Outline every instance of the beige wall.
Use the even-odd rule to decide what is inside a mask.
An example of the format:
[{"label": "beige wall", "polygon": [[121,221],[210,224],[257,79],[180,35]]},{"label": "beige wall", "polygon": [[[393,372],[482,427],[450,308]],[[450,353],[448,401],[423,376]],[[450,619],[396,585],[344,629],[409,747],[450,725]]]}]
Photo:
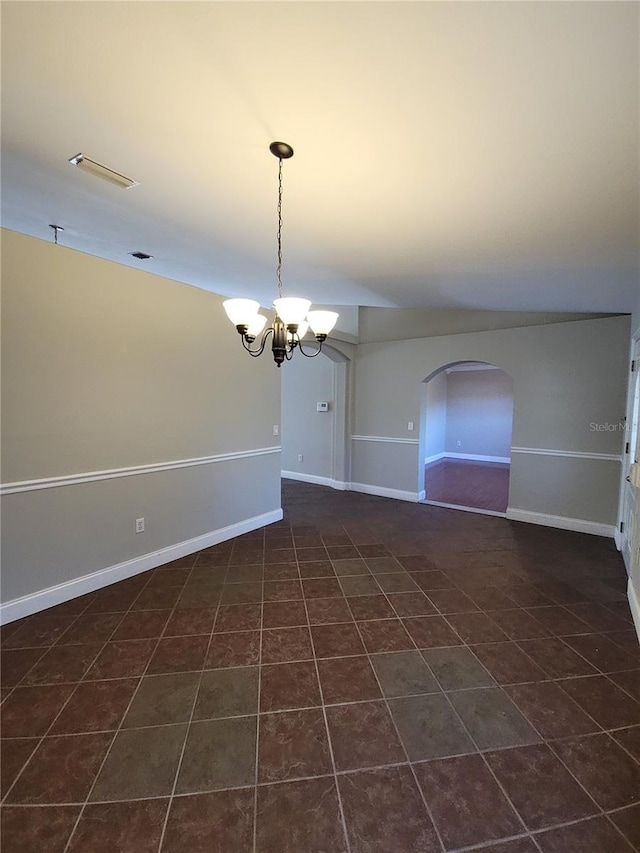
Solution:
[{"label": "beige wall", "polygon": [[[254,360],[245,355],[216,295],[9,231],[2,232],[3,317],[2,322],[2,483],[35,481],[34,490],[3,497],[3,602],[33,593],[280,509],[279,452],[245,457],[244,453],[278,445],[271,428],[280,421],[280,388],[278,371],[268,357]],[[42,479],[180,461],[237,453],[242,457],[170,470],[42,489]],[[146,517],[146,533],[134,534],[134,519]]]},{"label": "beige wall", "polygon": [[[636,548],[636,554],[632,552],[631,567],[630,571],[632,588],[630,592],[630,598],[638,635],[640,638],[640,561]],[[636,302],[631,322],[632,341],[640,337],[640,286],[639,284]],[[640,492],[636,489],[633,511],[635,545],[640,544]],[[640,458],[640,432],[638,438],[638,446],[636,450],[636,458]],[[621,489],[625,489],[625,484],[621,484]],[[632,414],[629,409],[628,414]]]},{"label": "beige wall", "polygon": [[425,404],[424,411],[421,417],[421,433],[423,437],[424,448],[419,458],[424,459],[445,453],[445,447],[447,424],[447,375],[444,371],[438,374],[425,384]]},{"label": "beige wall", "polygon": [[[282,471],[328,478],[333,477],[334,426],[336,402],[334,388],[334,363],[323,354],[308,360],[296,352],[291,361],[284,364],[281,370],[282,390]],[[321,400],[329,403],[329,412],[317,412],[316,405]],[[303,461],[298,461],[298,454],[303,454]]]},{"label": "beige wall", "polygon": [[[616,317],[575,322],[382,343],[359,345],[355,368],[354,434],[409,439],[416,436],[407,430],[407,421],[419,422],[422,380],[444,365],[462,361],[486,361],[506,371],[513,379],[514,401],[513,446],[571,453],[620,455],[620,435],[592,430],[591,423],[616,423],[624,412],[626,363],[628,351],[629,317]],[[583,470],[571,483],[564,482],[565,466],[528,464],[540,457],[531,456],[512,463],[510,508],[580,520],[591,505],[589,520],[605,525],[615,524],[618,499],[616,482],[621,468],[618,461],[581,460]],[[353,481],[418,493],[419,451],[417,444],[396,444],[392,455],[389,444],[371,442],[366,457],[354,455]],[[603,474],[603,464],[613,473]]]},{"label": "beige wall", "polygon": [[359,314],[359,343],[366,343],[403,340],[417,338],[450,335],[510,328],[541,325],[610,316],[606,314],[597,314],[550,312],[485,311],[477,310],[418,308],[406,309],[362,307]]},{"label": "beige wall", "polygon": [[[253,361],[244,353],[216,295],[14,233],[2,232],[3,326],[3,483],[31,483],[32,490],[3,497],[3,601],[9,601],[138,559],[256,518],[273,517],[280,507],[280,454],[261,452],[278,444],[271,427],[280,421],[280,379],[283,375],[289,402],[334,400],[333,478],[399,496],[417,495],[425,439],[419,426],[426,377],[447,363],[481,360],[497,365],[513,376],[515,401],[513,446],[573,453],[620,454],[619,434],[591,430],[591,423],[618,422],[624,409],[630,319],[619,317],[352,346],[333,343],[334,399],[326,392],[331,364],[324,358],[287,363],[279,373],[267,356]],[[619,462],[570,456],[555,457],[520,454],[512,459],[510,507],[608,525],[615,523]],[[313,468],[325,472],[327,443],[298,445],[312,429],[288,416],[282,427],[293,453],[320,454]],[[173,469],[78,482],[80,474],[174,462]],[[398,441],[336,441],[336,411],[349,434]],[[185,468],[184,461],[236,453],[241,456]],[[70,484],[44,489],[42,479],[69,476]],[[134,518],[145,516],[146,533],[134,534]],[[640,328],[640,299],[633,327]]]},{"label": "beige wall", "polygon": [[505,458],[510,457],[513,407],[513,391],[511,377],[500,369],[450,371],[447,377],[446,423],[445,452]]}]

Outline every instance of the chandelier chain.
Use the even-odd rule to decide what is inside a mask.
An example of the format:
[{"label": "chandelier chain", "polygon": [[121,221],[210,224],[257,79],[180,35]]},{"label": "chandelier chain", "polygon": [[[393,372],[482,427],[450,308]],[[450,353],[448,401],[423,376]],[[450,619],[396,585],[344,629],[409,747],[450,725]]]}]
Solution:
[{"label": "chandelier chain", "polygon": [[277,204],[278,220],[277,245],[278,246],[277,257],[277,276],[278,296],[282,299],[283,293],[281,277],[282,263],[282,158],[279,158],[278,189],[278,206]]}]

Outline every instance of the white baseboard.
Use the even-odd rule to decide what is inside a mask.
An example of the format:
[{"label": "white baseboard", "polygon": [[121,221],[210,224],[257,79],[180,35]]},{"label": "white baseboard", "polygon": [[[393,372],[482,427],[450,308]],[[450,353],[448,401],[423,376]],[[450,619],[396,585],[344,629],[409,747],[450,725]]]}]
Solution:
[{"label": "white baseboard", "polygon": [[[622,538],[620,532],[620,522],[614,527],[614,542],[618,551],[622,552]],[[626,561],[624,562],[628,572],[630,568],[627,564],[626,566]],[[623,557],[624,560],[624,554]]]},{"label": "white baseboard", "polygon": [[335,480],[328,477],[285,470],[281,470],[281,478],[288,479],[330,487],[339,490],[348,490],[348,484],[344,482]]},{"label": "white baseboard", "polygon": [[471,454],[452,452],[444,452],[424,458],[424,465],[431,464],[442,459],[455,459],[472,461],[510,464],[511,460],[510,457],[495,456]]},{"label": "white baseboard", "polygon": [[431,464],[435,462],[439,461],[447,456],[446,452],[442,452],[424,458],[424,464],[426,465]]},{"label": "white baseboard", "polygon": [[171,561],[188,555],[276,522],[283,518],[282,508],[241,521],[208,533],[106,568],[4,603],[0,607],[0,624],[4,624],[40,611],[157,567]]},{"label": "white baseboard", "polygon": [[367,494],[372,495],[400,500],[414,502],[419,502],[419,493],[415,492],[393,489],[374,485],[350,482],[349,487],[350,490]]},{"label": "white baseboard", "polygon": [[511,520],[524,522],[595,535],[614,538],[615,526],[586,520],[554,515],[544,514],[516,508],[508,507],[506,517]]},{"label": "white baseboard", "polygon": [[505,518],[506,514],[503,512],[489,510],[473,507],[464,506],[429,500],[423,500],[425,504],[444,508],[493,516]]},{"label": "white baseboard", "polygon": [[358,483],[337,481],[330,478],[290,471],[282,470],[281,473],[282,478],[326,486],[339,490],[354,491],[377,496],[384,497],[406,501],[417,502],[425,497],[425,492],[413,492],[388,488],[374,485]]},{"label": "white baseboard", "polygon": [[451,452],[447,452],[444,454],[446,458],[474,461],[510,464],[510,457],[497,456],[470,454]]},{"label": "white baseboard", "polygon": [[629,578],[627,590],[628,599],[637,635],[640,642],[640,600],[639,600],[634,587],[630,578]]}]

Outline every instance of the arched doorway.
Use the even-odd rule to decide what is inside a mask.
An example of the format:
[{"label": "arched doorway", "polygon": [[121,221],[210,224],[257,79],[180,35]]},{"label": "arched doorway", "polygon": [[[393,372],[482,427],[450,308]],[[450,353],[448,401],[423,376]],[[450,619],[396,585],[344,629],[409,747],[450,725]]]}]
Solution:
[{"label": "arched doorway", "polygon": [[426,377],[422,396],[420,434],[420,480],[425,502],[486,513],[505,515],[508,503],[513,407],[513,385],[511,376],[496,365],[478,361],[461,361],[444,365]]},{"label": "arched doorway", "polygon": [[287,479],[294,479],[342,489],[347,488],[350,478],[350,463],[348,435],[349,413],[349,358],[334,345],[325,344],[320,355],[309,360],[297,354],[282,367],[281,409],[282,476]]}]

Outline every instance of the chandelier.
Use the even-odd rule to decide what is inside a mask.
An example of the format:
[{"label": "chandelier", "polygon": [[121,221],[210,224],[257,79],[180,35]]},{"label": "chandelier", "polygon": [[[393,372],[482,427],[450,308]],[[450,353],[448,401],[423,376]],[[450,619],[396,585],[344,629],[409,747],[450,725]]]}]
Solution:
[{"label": "chandelier", "polygon": [[[258,301],[241,298],[226,300],[223,305],[227,315],[241,336],[243,346],[252,357],[259,357],[264,351],[268,340],[271,339],[271,350],[278,369],[285,360],[291,360],[296,349],[306,357],[315,357],[321,352],[323,343],[335,325],[339,315],[335,312],[319,310],[310,311],[311,301],[295,297],[283,297],[281,276],[282,264],[282,160],[291,158],[294,152],[291,146],[282,142],[272,142],[269,151],[279,159],[278,187],[277,276],[278,297],[273,304],[275,315],[271,324],[265,329],[267,317],[259,313],[260,305]],[[302,341],[310,328],[319,346],[312,351],[306,351]],[[260,342],[255,347],[251,346],[261,334]]]}]

